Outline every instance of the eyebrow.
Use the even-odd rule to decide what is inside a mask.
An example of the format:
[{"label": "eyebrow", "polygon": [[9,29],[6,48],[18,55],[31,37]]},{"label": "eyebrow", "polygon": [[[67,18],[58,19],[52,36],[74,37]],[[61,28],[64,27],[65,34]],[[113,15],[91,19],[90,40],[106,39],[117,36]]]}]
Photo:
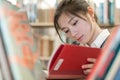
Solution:
[{"label": "eyebrow", "polygon": [[67,28],[68,27],[65,27],[61,28],[61,30],[63,30]]},{"label": "eyebrow", "polygon": [[[72,17],[68,22],[69,23],[76,17]],[[67,27],[63,27],[63,28],[60,29],[63,30]]]},{"label": "eyebrow", "polygon": [[69,23],[76,17],[72,17],[68,22]]}]

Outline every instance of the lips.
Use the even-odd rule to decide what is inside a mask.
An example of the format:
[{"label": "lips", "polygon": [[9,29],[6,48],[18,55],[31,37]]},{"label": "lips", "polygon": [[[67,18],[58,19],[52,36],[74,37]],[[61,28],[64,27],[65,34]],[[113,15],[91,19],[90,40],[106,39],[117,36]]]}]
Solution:
[{"label": "lips", "polygon": [[80,36],[77,40],[81,40],[83,36],[84,35]]}]

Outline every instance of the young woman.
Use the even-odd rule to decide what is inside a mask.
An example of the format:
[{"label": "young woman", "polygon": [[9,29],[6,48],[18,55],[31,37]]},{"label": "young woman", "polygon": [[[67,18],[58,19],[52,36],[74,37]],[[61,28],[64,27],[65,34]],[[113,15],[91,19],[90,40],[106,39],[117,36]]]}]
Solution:
[{"label": "young woman", "polygon": [[[86,0],[62,0],[59,4],[56,10],[54,18],[54,25],[57,32],[61,40],[62,40],[61,36],[60,35],[59,30],[63,31],[66,35],[69,38],[73,40],[77,41],[81,44],[89,46],[89,47],[93,47],[102,48],[103,45],[107,38],[110,34],[108,30],[106,29],[104,29],[104,30],[100,28],[95,19],[94,11],[93,10]],[[95,64],[96,59],[90,58],[88,60],[89,62],[93,62],[93,64],[86,64],[82,66],[80,67],[82,67],[85,74],[87,74],[91,71],[91,67],[92,69],[94,62]]]}]

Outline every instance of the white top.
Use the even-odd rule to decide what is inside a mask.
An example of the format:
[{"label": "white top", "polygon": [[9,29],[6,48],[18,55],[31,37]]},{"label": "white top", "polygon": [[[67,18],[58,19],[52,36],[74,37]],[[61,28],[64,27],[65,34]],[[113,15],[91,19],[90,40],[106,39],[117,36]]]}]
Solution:
[{"label": "white top", "polygon": [[110,34],[111,33],[107,30],[109,29],[104,29],[93,42],[90,46],[91,47],[93,47],[100,48],[104,42]]},{"label": "white top", "polygon": [[80,44],[80,46],[92,47],[100,48],[104,42],[110,34],[111,33],[107,30],[109,29],[104,29],[97,37],[92,43],[90,46],[89,46],[86,44]]}]

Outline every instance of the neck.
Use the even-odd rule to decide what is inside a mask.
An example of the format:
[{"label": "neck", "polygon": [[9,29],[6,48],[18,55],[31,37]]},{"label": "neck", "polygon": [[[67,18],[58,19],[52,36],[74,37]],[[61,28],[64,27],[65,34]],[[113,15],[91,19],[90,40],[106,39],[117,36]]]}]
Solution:
[{"label": "neck", "polygon": [[92,32],[93,35],[88,43],[89,46],[92,42],[93,44],[93,42],[102,31],[102,30],[95,22],[95,25],[92,25],[96,28],[93,30],[93,34]]}]

